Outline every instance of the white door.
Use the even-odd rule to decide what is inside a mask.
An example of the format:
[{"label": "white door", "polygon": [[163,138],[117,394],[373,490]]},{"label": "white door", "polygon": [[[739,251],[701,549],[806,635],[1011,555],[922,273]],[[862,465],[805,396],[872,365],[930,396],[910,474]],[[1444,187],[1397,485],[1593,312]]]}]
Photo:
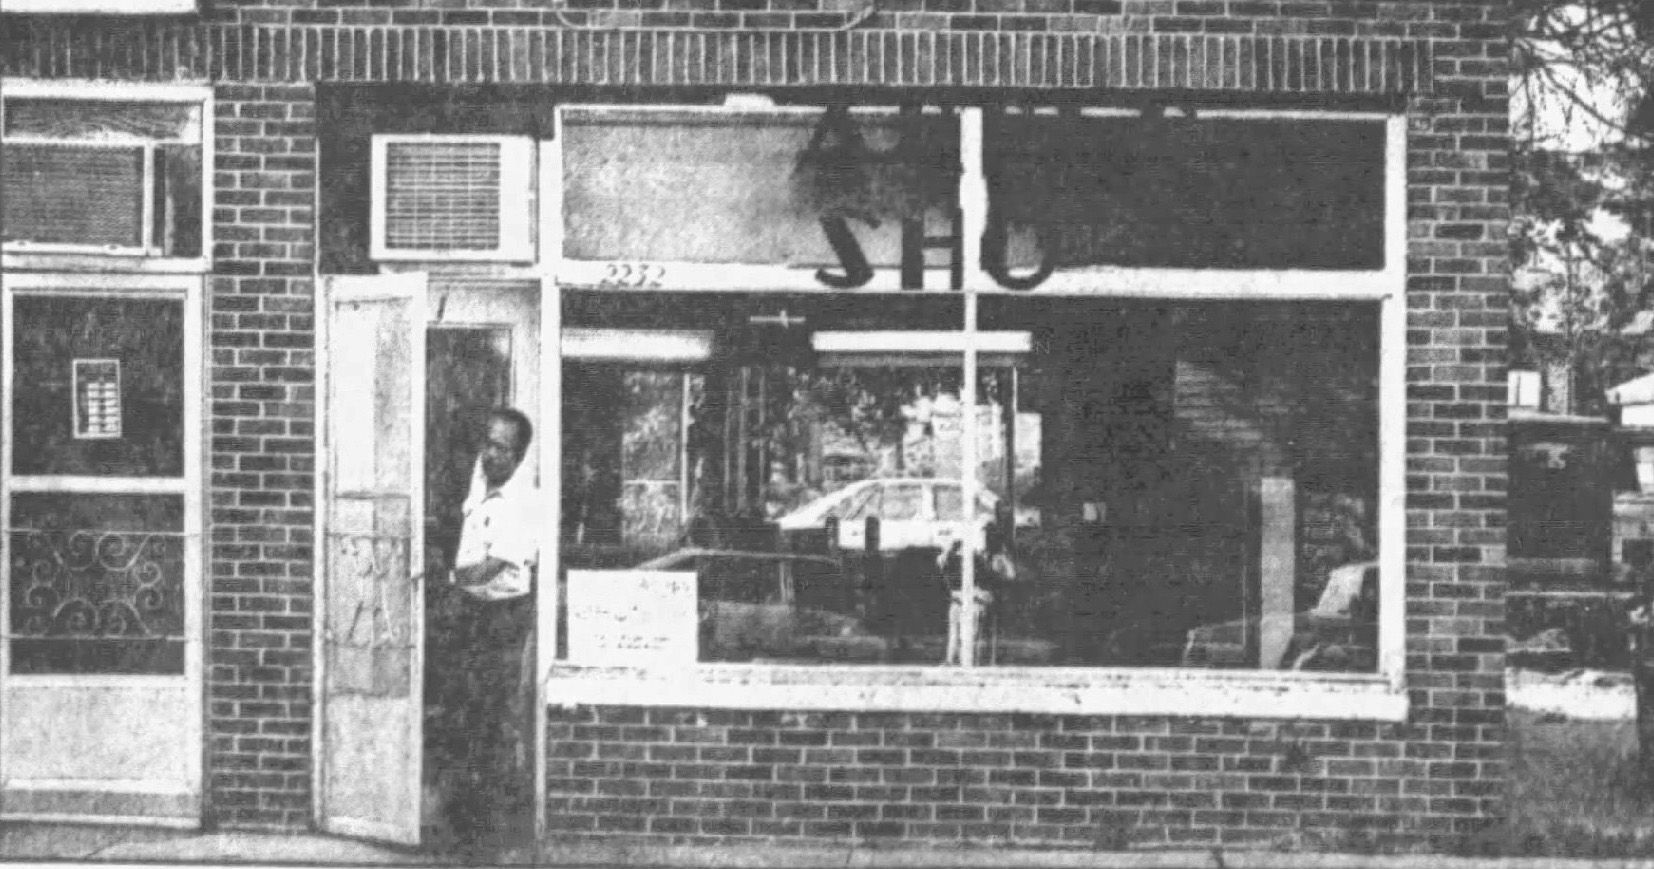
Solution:
[{"label": "white door", "polygon": [[201,809],[202,634],[201,279],[7,274],[0,313],[4,365],[0,449],[0,611],[5,629],[0,646],[0,818],[135,823],[185,827],[199,825]]},{"label": "white door", "polygon": [[424,274],[332,277],[324,283],[328,314],[326,489],[322,588],[321,765],[319,800],[321,826],[330,832],[407,844],[418,843],[421,820],[422,728],[424,375],[426,330]]}]

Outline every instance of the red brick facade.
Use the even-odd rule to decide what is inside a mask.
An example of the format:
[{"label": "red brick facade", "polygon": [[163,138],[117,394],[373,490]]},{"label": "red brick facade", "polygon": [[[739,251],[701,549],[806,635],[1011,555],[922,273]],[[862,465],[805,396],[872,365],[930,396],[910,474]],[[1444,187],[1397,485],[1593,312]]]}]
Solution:
[{"label": "red brick facade", "polygon": [[1228,93],[1243,102],[1318,99],[1406,107],[1408,123],[1407,683],[1412,708],[1406,724],[957,714],[743,712],[709,709],[551,707],[547,813],[553,834],[621,835],[654,841],[811,840],[995,841],[1098,847],[1249,844],[1320,849],[1454,847],[1499,818],[1505,773],[1503,650],[1506,105],[1504,3],[1384,0],[876,0],[869,17],[836,0],[572,0],[566,10],[353,0],[223,0],[201,21],[136,21],[6,17],[0,55],[6,76],[210,80],[216,85],[215,245],[208,331],[211,437],[207,770],[209,822],[238,827],[302,827],[311,821],[315,353],[315,83],[333,81],[513,82],[575,85],[952,86],[989,100],[997,93],[1103,99],[1126,92]]}]

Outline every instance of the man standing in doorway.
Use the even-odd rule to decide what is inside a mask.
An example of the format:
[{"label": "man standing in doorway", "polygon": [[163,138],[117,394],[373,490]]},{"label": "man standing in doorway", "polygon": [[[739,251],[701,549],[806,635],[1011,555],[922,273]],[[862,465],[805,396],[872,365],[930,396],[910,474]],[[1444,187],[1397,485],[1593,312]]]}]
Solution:
[{"label": "man standing in doorway", "polygon": [[497,408],[488,414],[486,432],[463,507],[463,521],[452,573],[435,603],[436,631],[446,643],[429,664],[453,676],[439,681],[439,696],[430,699],[447,710],[441,739],[450,768],[447,820],[460,843],[473,847],[505,844],[527,801],[524,777],[518,774],[529,742],[522,686],[534,620],[533,587],[538,556],[535,523],[537,496],[530,473],[519,473],[532,437],[532,423],[514,408]]}]

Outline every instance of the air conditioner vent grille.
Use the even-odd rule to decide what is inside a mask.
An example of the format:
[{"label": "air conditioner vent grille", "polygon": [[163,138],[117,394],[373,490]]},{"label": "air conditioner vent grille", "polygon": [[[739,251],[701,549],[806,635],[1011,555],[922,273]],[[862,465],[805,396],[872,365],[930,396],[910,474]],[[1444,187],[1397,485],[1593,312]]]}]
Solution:
[{"label": "air conditioner vent grille", "polygon": [[434,142],[390,144],[386,153],[386,238],[388,248],[407,250],[494,250],[501,245],[501,146],[494,142]]}]

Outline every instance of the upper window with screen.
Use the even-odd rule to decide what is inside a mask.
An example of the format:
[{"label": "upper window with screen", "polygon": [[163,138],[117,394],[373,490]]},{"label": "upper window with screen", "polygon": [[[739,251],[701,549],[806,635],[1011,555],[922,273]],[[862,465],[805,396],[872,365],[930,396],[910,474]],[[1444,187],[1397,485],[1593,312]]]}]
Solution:
[{"label": "upper window with screen", "polygon": [[203,103],[193,102],[24,97],[7,99],[0,106],[0,154],[4,180],[0,185],[0,233],[7,253],[83,253],[190,258],[203,255]]}]

